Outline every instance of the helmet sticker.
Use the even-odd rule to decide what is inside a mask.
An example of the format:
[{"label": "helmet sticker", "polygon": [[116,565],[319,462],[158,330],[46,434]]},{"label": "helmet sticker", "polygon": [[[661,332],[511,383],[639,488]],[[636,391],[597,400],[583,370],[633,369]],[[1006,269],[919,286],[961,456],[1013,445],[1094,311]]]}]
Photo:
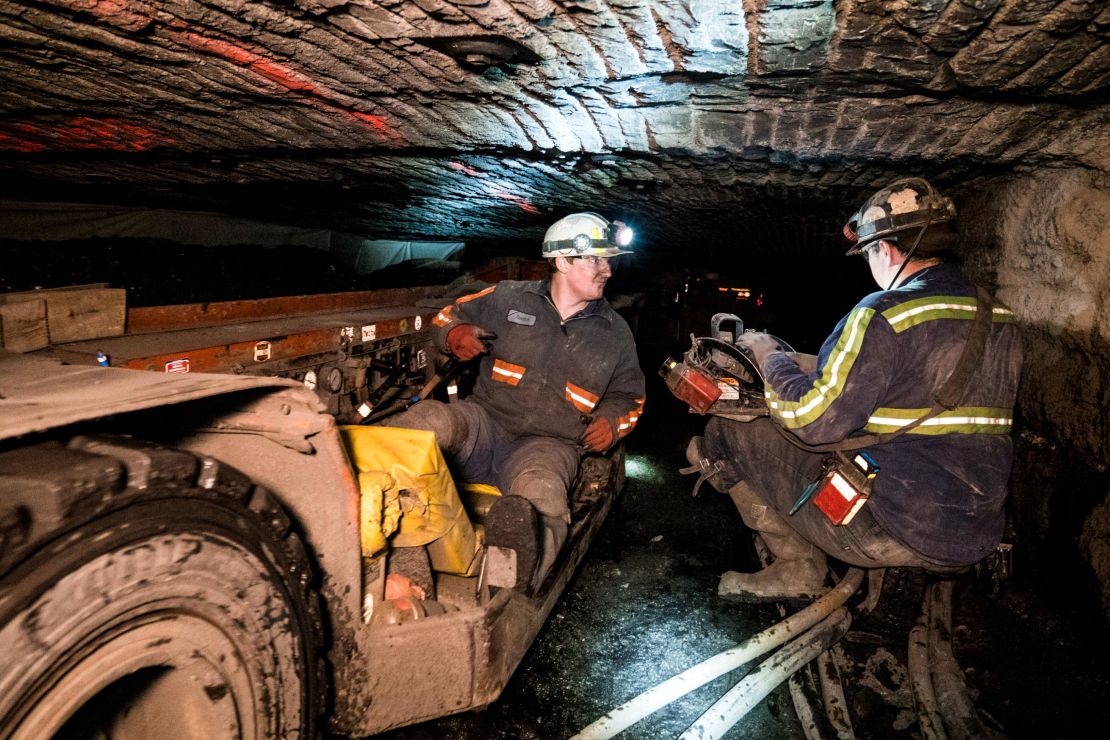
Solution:
[{"label": "helmet sticker", "polygon": [[913,189],[908,187],[890,194],[888,202],[891,214],[894,215],[906,213],[911,213],[922,209],[918,202],[918,193]]}]

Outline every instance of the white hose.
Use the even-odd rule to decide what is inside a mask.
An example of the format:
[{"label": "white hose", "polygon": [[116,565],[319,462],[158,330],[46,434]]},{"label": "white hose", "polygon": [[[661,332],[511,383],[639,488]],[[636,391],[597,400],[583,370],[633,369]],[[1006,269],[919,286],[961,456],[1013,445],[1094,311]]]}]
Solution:
[{"label": "white hose", "polygon": [[595,721],[575,735],[571,740],[607,740],[637,722],[692,691],[785,643],[789,639],[802,633],[843,605],[862,583],[864,571],[852,567],[837,586],[800,611],[738,645],[712,657],[644,692]]},{"label": "white hose", "polygon": [[772,691],[795,672],[826,650],[846,633],[851,623],[851,616],[847,608],[841,608],[832,615],[775,654],[746,676],[723,696],[680,736],[679,740],[715,740],[721,737]]}]

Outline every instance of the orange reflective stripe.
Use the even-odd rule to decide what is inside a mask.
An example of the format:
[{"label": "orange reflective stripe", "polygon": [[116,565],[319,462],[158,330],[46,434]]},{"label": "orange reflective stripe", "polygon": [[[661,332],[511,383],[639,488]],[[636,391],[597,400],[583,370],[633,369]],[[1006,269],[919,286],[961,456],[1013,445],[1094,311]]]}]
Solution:
[{"label": "orange reflective stripe", "polygon": [[494,291],[497,286],[492,286],[476,293],[467,295],[456,299],[455,306],[484,296]]},{"label": "orange reflective stripe", "polygon": [[582,413],[588,414],[593,412],[600,398],[600,397],[567,381],[566,386],[566,400],[570,401],[574,407]]},{"label": "orange reflective stripe", "polygon": [[433,323],[437,326],[444,326],[451,322],[454,319],[453,314],[453,310],[451,306],[447,306],[440,310],[432,319]]},{"label": "orange reflective stripe", "polygon": [[506,362],[499,359],[495,359],[492,371],[492,379],[496,381],[507,383],[513,386],[517,386],[520,382],[523,376],[526,371],[525,367]]},{"label": "orange reflective stripe", "polygon": [[618,437],[624,437],[633,430],[642,414],[646,398],[637,399],[637,407],[632,410],[626,415],[618,417],[616,421]]}]

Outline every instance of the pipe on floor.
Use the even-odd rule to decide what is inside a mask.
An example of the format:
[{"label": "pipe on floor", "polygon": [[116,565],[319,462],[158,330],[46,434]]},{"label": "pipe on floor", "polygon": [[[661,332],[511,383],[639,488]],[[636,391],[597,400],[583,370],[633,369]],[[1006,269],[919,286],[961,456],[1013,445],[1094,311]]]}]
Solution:
[{"label": "pipe on floor", "polygon": [[994,737],[981,720],[967,689],[963,673],[955,658],[950,640],[952,617],[952,599],[954,583],[951,579],[929,584],[926,594],[927,600],[926,620],[928,628],[926,641],[930,675],[938,705],[945,708],[942,718],[947,736],[953,740],[968,740]]},{"label": "pipe on floor", "polygon": [[595,721],[575,735],[571,740],[607,740],[637,722],[688,693],[785,643],[791,638],[801,634],[840,608],[862,583],[863,570],[852,567],[838,585],[805,608],[738,645],[712,657],[644,692]]},{"label": "pipe on floor", "polygon": [[839,740],[853,740],[855,736],[848,709],[848,704],[841,678],[840,664],[846,660],[843,652],[839,646],[835,646],[817,657],[816,663],[822,699],[829,722]]},{"label": "pipe on floor", "polygon": [[791,675],[837,642],[847,631],[851,623],[851,615],[847,608],[841,607],[832,614],[768,659],[746,676],[723,696],[680,736],[679,740],[715,740],[723,736],[757,704]]},{"label": "pipe on floor", "polygon": [[912,692],[918,716],[918,726],[923,740],[947,740],[929,671],[927,640],[927,629],[923,613],[909,633],[907,664],[907,668],[912,688]]}]

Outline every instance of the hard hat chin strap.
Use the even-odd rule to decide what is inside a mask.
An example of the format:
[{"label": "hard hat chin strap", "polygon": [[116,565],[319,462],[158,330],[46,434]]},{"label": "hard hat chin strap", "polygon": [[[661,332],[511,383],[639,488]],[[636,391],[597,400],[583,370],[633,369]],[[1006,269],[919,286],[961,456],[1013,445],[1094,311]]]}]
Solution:
[{"label": "hard hat chin strap", "polygon": [[927,221],[918,233],[911,248],[906,254],[905,258],[901,264],[885,290],[889,291],[896,285],[899,277],[902,273],[905,267],[912,258],[924,235],[931,225],[933,220],[931,211]]}]

